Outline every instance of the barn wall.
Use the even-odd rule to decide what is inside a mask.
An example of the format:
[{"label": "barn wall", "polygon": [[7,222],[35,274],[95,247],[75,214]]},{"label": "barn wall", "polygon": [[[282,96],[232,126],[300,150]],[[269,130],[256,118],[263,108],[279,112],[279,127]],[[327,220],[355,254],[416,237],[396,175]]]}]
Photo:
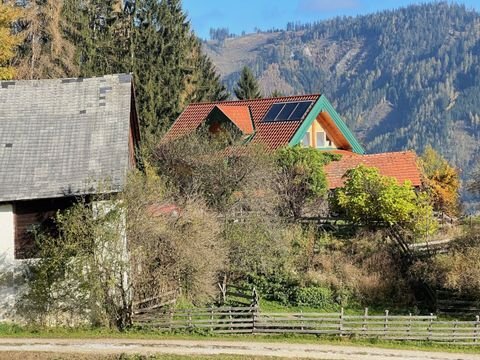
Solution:
[{"label": "barn wall", "polygon": [[35,241],[32,232],[33,227],[41,225],[45,226],[49,226],[53,225],[52,218],[58,210],[63,210],[71,206],[74,202],[74,198],[58,198],[54,199],[47,199],[24,201],[16,202],[14,207],[15,219],[15,259],[27,259],[35,256],[36,252]]},{"label": "barn wall", "polygon": [[18,263],[14,259],[15,238],[14,227],[14,214],[12,204],[0,204],[0,320],[12,319],[14,312],[15,296],[17,292],[18,288],[17,276],[21,270]]},{"label": "barn wall", "polygon": [[14,230],[14,217],[13,208],[12,204],[0,204],[0,263],[6,261],[12,261],[14,258],[14,252],[15,244],[14,239],[15,235]]}]

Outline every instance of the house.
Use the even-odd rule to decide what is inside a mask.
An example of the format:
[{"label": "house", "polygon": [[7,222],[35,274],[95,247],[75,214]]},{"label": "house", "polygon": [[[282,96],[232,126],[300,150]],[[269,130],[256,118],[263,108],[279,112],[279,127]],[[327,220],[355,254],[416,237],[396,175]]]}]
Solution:
[{"label": "house", "polygon": [[26,81],[0,81],[0,163],[0,264],[14,264],[35,255],[35,245],[31,229],[47,220],[57,212],[72,205],[77,197],[102,192],[121,192],[126,182],[127,170],[136,166],[135,151],[139,141],[139,131],[132,78],[128,73],[101,77]]},{"label": "house", "polygon": [[174,123],[165,136],[164,141],[176,139],[193,132],[202,126],[212,133],[233,128],[239,134],[243,137],[245,143],[260,143],[270,150],[274,150],[286,146],[293,146],[299,144],[316,148],[322,151],[331,151],[342,155],[341,159],[332,163],[325,167],[329,189],[334,189],[343,185],[343,176],[347,170],[361,164],[378,168],[382,175],[395,177],[401,183],[408,179],[415,187],[421,186],[421,177],[415,153],[411,152],[399,152],[365,155],[365,150],[324,95],[312,95],[292,96],[262,99],[190,104]]}]

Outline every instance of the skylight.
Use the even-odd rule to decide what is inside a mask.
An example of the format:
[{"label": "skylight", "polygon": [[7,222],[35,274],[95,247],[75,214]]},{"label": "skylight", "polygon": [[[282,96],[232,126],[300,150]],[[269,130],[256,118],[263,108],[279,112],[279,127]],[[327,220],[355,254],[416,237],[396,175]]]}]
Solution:
[{"label": "skylight", "polygon": [[273,104],[265,116],[262,122],[294,121],[298,121],[303,119],[307,111],[310,107],[313,102],[311,101],[305,101],[301,102],[277,103]]}]

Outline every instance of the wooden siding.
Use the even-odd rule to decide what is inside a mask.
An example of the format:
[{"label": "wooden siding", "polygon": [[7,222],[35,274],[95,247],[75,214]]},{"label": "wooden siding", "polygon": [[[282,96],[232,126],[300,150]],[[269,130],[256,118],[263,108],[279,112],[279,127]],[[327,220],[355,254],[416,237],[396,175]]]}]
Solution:
[{"label": "wooden siding", "polygon": [[26,259],[34,257],[38,251],[32,231],[36,226],[45,226],[53,228],[54,224],[52,218],[58,210],[63,210],[71,206],[75,200],[74,198],[65,198],[48,199],[25,201],[21,201],[14,203],[15,224],[15,259]]}]

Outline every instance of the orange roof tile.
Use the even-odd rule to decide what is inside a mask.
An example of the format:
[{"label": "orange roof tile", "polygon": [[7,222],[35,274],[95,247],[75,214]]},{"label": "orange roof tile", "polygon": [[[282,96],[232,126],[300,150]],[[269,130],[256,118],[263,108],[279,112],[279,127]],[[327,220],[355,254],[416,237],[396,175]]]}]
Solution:
[{"label": "orange roof tile", "polygon": [[247,135],[251,135],[254,131],[254,126],[250,114],[249,106],[218,105],[217,104],[217,108],[221,110],[242,132],[243,134]]},{"label": "orange roof tile", "polygon": [[418,187],[422,184],[420,171],[417,164],[417,158],[415,153],[411,151],[399,152],[383,153],[367,155],[361,155],[350,153],[346,154],[342,152],[342,158],[338,161],[333,161],[325,167],[325,171],[329,189],[333,189],[344,186],[344,176],[347,170],[354,168],[361,164],[378,169],[381,175],[395,177],[401,185],[407,180],[411,182],[413,186]]},{"label": "orange roof tile", "polygon": [[[169,140],[177,138],[190,133],[197,129],[208,116],[216,105],[222,110],[228,107],[243,108],[248,107],[256,134],[252,141],[260,141],[272,150],[287,145],[302,123],[302,121],[290,121],[263,123],[261,122],[273,103],[283,102],[306,101],[317,101],[321,95],[314,95],[290,96],[285,97],[223,102],[202,103],[190,104],[178,118],[167,133],[164,140]],[[244,121],[244,114],[236,119],[241,119],[237,125],[248,129]]]}]

